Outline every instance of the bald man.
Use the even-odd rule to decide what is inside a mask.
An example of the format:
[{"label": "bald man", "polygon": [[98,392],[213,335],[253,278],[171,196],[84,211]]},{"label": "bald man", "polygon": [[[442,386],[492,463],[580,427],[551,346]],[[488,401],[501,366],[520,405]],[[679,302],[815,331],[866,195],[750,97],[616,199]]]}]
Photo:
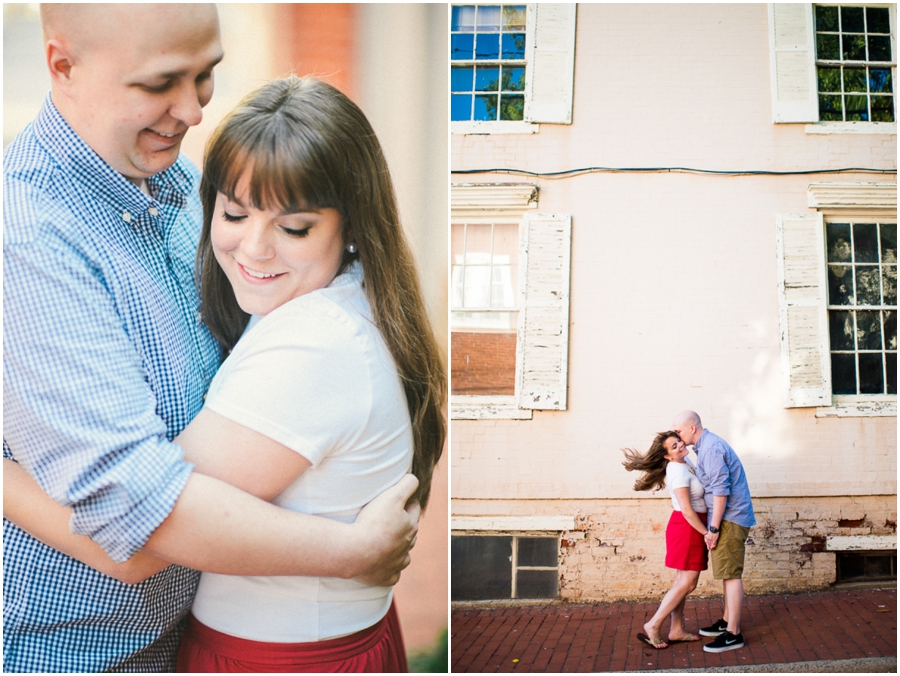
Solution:
[{"label": "bald man", "polygon": [[723,594],[724,604],[723,617],[712,625],[700,629],[701,635],[717,637],[704,647],[705,652],[723,652],[744,647],[740,626],[743,592],[742,576],[744,563],[745,544],[750,528],[756,523],[746,475],[738,456],[724,439],[703,428],[699,415],[693,411],[684,411],[675,418],[672,429],[677,432],[685,445],[692,445],[697,456],[696,474],[704,487],[707,506],[709,532],[706,537],[715,579],[723,581]]},{"label": "bald man", "polygon": [[195,470],[172,440],[202,407],[204,394],[223,355],[199,319],[194,260],[201,219],[197,169],[178,153],[188,128],[198,124],[213,93],[213,70],[223,57],[216,6],[208,4],[43,5],[41,11],[51,91],[35,120],[14,141],[4,153],[4,672],[173,671],[181,632],[200,574],[183,566],[227,574],[358,577],[370,584],[392,584],[408,561],[416,530],[417,508],[403,509],[417,482],[410,476],[366,508],[353,525],[285,511]]}]

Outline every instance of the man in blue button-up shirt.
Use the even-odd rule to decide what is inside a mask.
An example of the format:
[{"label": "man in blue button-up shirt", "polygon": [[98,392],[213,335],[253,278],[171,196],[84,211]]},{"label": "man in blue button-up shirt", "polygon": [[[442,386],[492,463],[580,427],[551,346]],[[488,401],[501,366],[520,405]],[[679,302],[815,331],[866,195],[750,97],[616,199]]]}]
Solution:
[{"label": "man in blue button-up shirt", "polygon": [[[413,479],[352,525],[287,512],[195,471],[172,440],[202,407],[203,395],[221,359],[220,350],[199,319],[194,260],[201,219],[197,169],[178,153],[187,128],[199,123],[213,91],[213,69],[223,56],[214,4],[129,5],[72,5],[42,6],[46,60],[51,74],[51,92],[37,117],[4,153],[4,479],[22,475],[44,499],[72,509],[70,531],[91,537],[114,561],[125,561],[142,549],[169,561],[204,570],[245,575],[317,575],[392,579],[408,561],[407,551],[415,533],[416,512],[406,515],[401,505],[416,486]],[[198,572],[175,565],[134,586],[117,581],[45,545],[4,518],[4,671],[172,671],[183,621],[196,587]],[[4,513],[19,521],[9,504],[5,493]],[[31,504],[18,513],[34,514]]]},{"label": "man in blue button-up shirt", "polygon": [[684,411],[675,418],[672,429],[677,432],[685,445],[693,445],[697,458],[696,473],[704,488],[708,515],[708,532],[706,539],[713,567],[714,578],[723,580],[724,617],[709,627],[701,628],[700,634],[717,638],[703,647],[706,652],[722,652],[743,647],[744,642],[740,629],[740,622],[743,593],[742,578],[745,544],[750,528],[756,523],[746,476],[738,456],[724,439],[703,428],[699,415],[692,411]]}]

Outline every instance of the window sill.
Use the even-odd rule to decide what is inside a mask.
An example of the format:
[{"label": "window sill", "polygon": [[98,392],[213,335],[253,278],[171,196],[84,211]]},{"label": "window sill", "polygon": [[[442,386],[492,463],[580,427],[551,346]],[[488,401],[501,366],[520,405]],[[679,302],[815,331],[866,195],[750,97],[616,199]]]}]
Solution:
[{"label": "window sill", "polygon": [[532,411],[528,409],[518,409],[514,396],[472,396],[452,395],[451,400],[451,420],[504,419],[532,419]]},{"label": "window sill", "polygon": [[493,134],[497,135],[508,134],[533,134],[538,133],[540,129],[540,125],[521,121],[457,121],[451,123],[451,133],[463,135],[478,134]]},{"label": "window sill", "polygon": [[807,124],[805,127],[805,134],[897,134],[897,127],[896,123],[881,122],[820,122],[813,124]]},{"label": "window sill", "polygon": [[816,418],[835,417],[897,417],[897,402],[895,396],[869,397],[871,398],[834,396],[832,407],[816,407]]}]

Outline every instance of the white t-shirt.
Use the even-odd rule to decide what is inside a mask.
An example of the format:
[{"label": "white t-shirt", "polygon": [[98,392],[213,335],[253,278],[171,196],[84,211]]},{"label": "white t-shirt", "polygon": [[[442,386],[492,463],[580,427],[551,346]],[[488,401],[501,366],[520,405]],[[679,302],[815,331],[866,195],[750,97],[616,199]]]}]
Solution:
[{"label": "white t-shirt", "polygon": [[686,459],[686,463],[669,462],[666,468],[666,479],[674,509],[682,512],[674,492],[676,488],[688,487],[690,493],[691,505],[694,511],[699,514],[706,513],[707,509],[704,499],[704,489],[702,484],[692,471],[693,465]]},{"label": "white t-shirt", "polygon": [[[363,506],[395,483],[411,468],[413,443],[406,398],[393,360],[372,317],[362,284],[362,267],[357,263],[333,281],[330,286],[295,298],[261,318],[254,317],[245,333],[212,381],[205,404],[213,411],[293,449],[312,464],[272,502],[286,509],[352,523]],[[203,624],[233,636],[267,642],[315,642],[353,633],[377,623],[389,610],[392,588],[370,587],[351,580],[309,577],[245,577],[203,573],[192,611]]]}]

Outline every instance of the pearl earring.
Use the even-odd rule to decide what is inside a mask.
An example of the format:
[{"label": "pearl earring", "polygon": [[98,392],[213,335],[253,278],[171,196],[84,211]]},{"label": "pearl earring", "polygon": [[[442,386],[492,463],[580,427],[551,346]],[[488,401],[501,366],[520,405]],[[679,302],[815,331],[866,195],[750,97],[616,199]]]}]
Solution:
[{"label": "pearl earring", "polygon": [[354,254],[358,251],[357,246],[355,243],[351,243],[347,245],[346,249],[350,254]]}]

